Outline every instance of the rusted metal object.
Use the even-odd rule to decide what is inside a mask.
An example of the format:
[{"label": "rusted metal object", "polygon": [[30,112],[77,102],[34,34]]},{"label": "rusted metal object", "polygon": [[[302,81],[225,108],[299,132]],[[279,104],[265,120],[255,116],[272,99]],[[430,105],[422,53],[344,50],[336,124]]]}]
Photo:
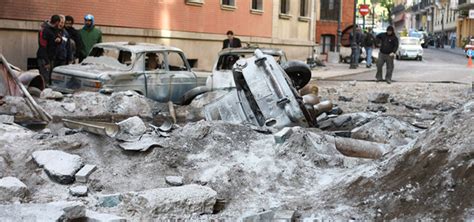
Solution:
[{"label": "rusted metal object", "polygon": [[389,151],[390,145],[354,139],[349,138],[339,137],[326,136],[329,141],[333,141],[337,150],[346,156],[362,158],[374,159],[378,159],[382,157],[386,153]]},{"label": "rusted metal object", "polygon": [[102,122],[92,121],[80,121],[65,119],[63,119],[64,125],[69,128],[83,130],[92,133],[100,135],[108,136],[113,138],[117,135],[120,129],[120,128],[117,124],[113,123]]}]

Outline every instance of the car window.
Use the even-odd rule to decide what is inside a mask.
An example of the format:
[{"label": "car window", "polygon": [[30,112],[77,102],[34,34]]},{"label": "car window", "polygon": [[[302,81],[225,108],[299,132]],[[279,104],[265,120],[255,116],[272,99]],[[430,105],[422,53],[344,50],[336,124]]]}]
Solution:
[{"label": "car window", "polygon": [[145,70],[147,71],[158,70],[162,70],[166,69],[164,59],[164,54],[160,52],[153,52],[151,53],[146,53],[145,58]]},{"label": "car window", "polygon": [[132,63],[135,56],[132,52],[126,50],[122,50],[115,48],[110,48],[94,47],[91,51],[89,55],[82,63],[89,63],[102,64],[116,67],[118,68],[127,69],[131,68]]},{"label": "car window", "polygon": [[187,66],[181,53],[177,52],[169,51],[171,52],[167,52],[168,62],[170,72],[171,71],[188,70]]}]

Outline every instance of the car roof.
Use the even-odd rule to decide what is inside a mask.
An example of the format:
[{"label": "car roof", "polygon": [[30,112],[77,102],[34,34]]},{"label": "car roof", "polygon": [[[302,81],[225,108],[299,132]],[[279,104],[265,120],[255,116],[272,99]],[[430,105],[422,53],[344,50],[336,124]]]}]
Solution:
[{"label": "car roof", "polygon": [[417,37],[400,37],[400,39],[412,39],[419,40],[419,38]]},{"label": "car roof", "polygon": [[219,56],[227,54],[238,53],[253,53],[256,49],[260,49],[264,54],[272,55],[276,55],[283,56],[284,54],[283,50],[276,48],[255,48],[251,47],[249,48],[246,47],[242,48],[228,48],[221,50],[218,54]]},{"label": "car roof", "polygon": [[116,48],[130,51],[134,53],[148,52],[157,51],[177,51],[182,52],[182,50],[178,48],[174,47],[157,44],[149,43],[145,43],[125,42],[108,42],[104,43],[99,43],[94,45],[94,47]]}]

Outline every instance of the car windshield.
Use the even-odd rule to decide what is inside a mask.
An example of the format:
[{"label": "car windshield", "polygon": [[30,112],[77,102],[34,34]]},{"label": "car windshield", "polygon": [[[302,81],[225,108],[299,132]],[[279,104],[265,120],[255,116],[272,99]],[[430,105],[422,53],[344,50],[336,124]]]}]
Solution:
[{"label": "car windshield", "polygon": [[417,32],[411,32],[409,36],[412,37],[422,38],[423,37],[423,33]]},{"label": "car windshield", "polygon": [[135,58],[135,54],[130,51],[124,49],[120,49],[111,47],[94,47],[91,51],[89,55],[81,64],[96,64],[110,66],[120,69],[125,70],[129,70]]},{"label": "car windshield", "polygon": [[[238,59],[243,58],[249,58],[253,56],[254,56],[254,51],[250,51],[246,52],[232,52],[224,54],[219,57],[219,59],[216,70],[231,70],[234,64]],[[286,58],[285,55],[277,52],[271,53],[273,52],[269,52],[263,51],[263,53],[269,55],[273,56],[275,60],[279,63],[286,62]]]},{"label": "car windshield", "polygon": [[403,37],[400,42],[400,44],[405,45],[417,45],[419,44],[419,40],[414,38],[403,39]]}]

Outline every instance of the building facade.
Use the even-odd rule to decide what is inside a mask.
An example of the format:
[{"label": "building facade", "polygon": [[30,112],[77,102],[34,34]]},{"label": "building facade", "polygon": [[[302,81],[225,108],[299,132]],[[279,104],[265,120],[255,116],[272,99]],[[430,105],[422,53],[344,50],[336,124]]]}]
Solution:
[{"label": "building facade", "polygon": [[94,1],[90,0],[78,1],[69,0],[59,1],[37,0],[3,0],[0,9],[0,52],[6,56],[9,61],[23,69],[27,67],[27,58],[34,58],[38,47],[37,35],[41,22],[48,19],[54,14],[72,15],[75,19],[77,24],[76,28],[81,28],[84,15],[89,13],[94,15],[97,27],[103,31],[103,41],[130,41],[155,43],[175,46],[183,49],[189,58],[194,60],[196,69],[210,70],[222,46],[222,40],[226,38],[225,32],[232,30],[243,43],[256,44],[262,47],[275,47],[285,49],[289,58],[303,60],[310,56],[315,40],[315,12],[316,0],[178,0],[117,1],[113,0]]},{"label": "building facade", "polygon": [[474,16],[473,18],[469,18],[469,12],[470,10],[474,10],[474,0],[458,0],[456,1],[457,5],[453,5],[453,8],[458,12],[457,31],[457,42],[458,46],[463,47],[466,42],[471,38],[474,38]]}]

